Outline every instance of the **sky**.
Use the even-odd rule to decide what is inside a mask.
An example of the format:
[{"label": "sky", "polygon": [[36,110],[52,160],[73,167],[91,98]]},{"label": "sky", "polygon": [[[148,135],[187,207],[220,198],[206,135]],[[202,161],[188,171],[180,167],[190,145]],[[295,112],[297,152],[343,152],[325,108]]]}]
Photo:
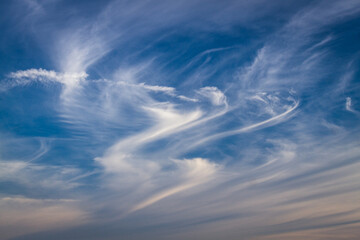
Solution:
[{"label": "sky", "polygon": [[360,0],[271,0],[176,0],[104,0],[4,0],[0,5],[0,239],[13,240],[71,239],[80,240],[163,240],[183,240],[251,239],[262,240],[308,239],[317,240],[358,239],[360,230]]}]

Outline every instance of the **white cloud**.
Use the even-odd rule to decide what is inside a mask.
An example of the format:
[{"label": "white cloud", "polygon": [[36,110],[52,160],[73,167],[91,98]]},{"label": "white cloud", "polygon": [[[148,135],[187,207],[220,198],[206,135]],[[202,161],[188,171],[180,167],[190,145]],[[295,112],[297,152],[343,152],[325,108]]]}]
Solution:
[{"label": "white cloud", "polygon": [[140,83],[139,85],[145,88],[145,89],[157,92],[164,92],[170,95],[174,95],[175,89],[173,87],[169,87],[153,85],[147,85],[144,83]]},{"label": "white cloud", "polygon": [[[208,159],[196,158],[194,159],[190,159],[178,160],[174,161],[178,169],[169,176],[168,177],[181,179],[181,183],[176,184],[176,185],[154,194],[133,207],[129,212],[130,213],[137,211],[153,204],[163,199],[173,195],[197,186],[208,181],[212,177],[214,177],[214,175],[219,168],[219,165],[214,163],[209,162]],[[168,181],[172,181],[169,178]]]},{"label": "white cloud", "polygon": [[163,86],[154,85],[150,85],[143,83],[135,84],[122,81],[120,81],[116,84],[126,85],[126,86],[142,88],[146,90],[152,91],[155,92],[162,92],[167,94],[171,96],[175,96],[175,88],[171,87]]},{"label": "white cloud", "polygon": [[[353,159],[358,159],[359,148],[356,136],[347,135],[343,128],[328,122],[326,127],[338,129],[327,138],[314,136],[314,126],[317,122],[324,124],[324,116],[310,115],[299,108],[300,100],[281,96],[292,87],[301,95],[317,82],[306,74],[321,74],[321,70],[313,71],[323,56],[318,50],[334,38],[329,36],[313,45],[312,36],[319,28],[358,11],[356,1],[316,3],[295,15],[287,25],[269,37],[248,67],[244,67],[236,80],[223,92],[216,87],[206,86],[217,79],[214,73],[227,62],[239,56],[237,52],[220,63],[212,63],[210,55],[234,48],[224,47],[207,50],[194,57],[180,72],[190,71],[188,94],[197,98],[178,95],[177,89],[166,85],[159,73],[147,80],[146,71],[150,69],[149,65],[120,68],[113,80],[91,81],[66,98],[67,102],[58,109],[64,122],[71,124],[74,134],[82,135],[80,141],[104,145],[104,153],[97,151],[96,163],[102,167],[98,193],[94,190],[82,204],[92,210],[95,216],[99,208],[109,210],[100,213],[102,219],[117,216],[135,217],[138,225],[149,225],[141,210],[145,208],[152,224],[176,232],[179,228],[184,235],[177,239],[189,239],[195,235],[205,239],[219,239],[225,235],[230,239],[237,239],[244,232],[244,238],[264,238],[274,233],[298,230],[318,224],[341,224],[343,220],[329,214],[339,214],[346,220],[359,219],[356,202],[358,195],[359,165]],[[60,83],[69,88],[81,85],[87,77],[86,70],[112,50],[114,39],[118,39],[119,48],[126,47],[126,40],[134,41],[162,29],[184,22],[183,16],[198,16],[198,8],[188,7],[200,5],[205,12],[201,16],[213,22],[222,23],[232,18],[232,7],[219,8],[217,4],[210,4],[210,10],[204,9],[201,1],[189,5],[184,2],[172,5],[162,1],[154,7],[152,1],[139,4],[136,0],[128,6],[121,1],[114,1],[94,21],[82,21],[61,31],[56,30],[56,40],[50,51],[60,72],[38,69],[30,69],[9,74],[13,85],[24,85],[34,81]],[[51,229],[56,225],[67,227],[75,222],[83,222],[81,207],[65,198],[56,200],[14,196],[0,198],[7,208],[2,208],[13,222],[32,230],[33,218],[42,226],[39,231]],[[43,189],[70,190],[79,186],[78,180],[91,175],[75,168],[50,166],[21,161],[0,161],[0,180],[34,185]],[[227,150],[211,142],[228,136],[245,133],[275,125],[289,119],[297,113],[298,119],[271,135],[249,136],[253,146],[247,144],[247,136],[242,144],[221,142],[235,154],[228,156]],[[214,162],[203,158],[182,159],[188,154],[193,155],[193,149],[200,154],[216,153]],[[45,145],[33,158],[37,159],[45,155],[48,149]],[[354,112],[351,98],[347,96],[345,109]],[[155,54],[160,66],[151,65],[151,69],[163,69],[165,63]],[[16,209],[15,204],[28,204],[36,207]],[[266,140],[273,136],[284,135],[286,140]],[[144,49],[139,49],[133,56],[139,57]],[[305,103],[319,100],[314,95],[315,100],[309,97]],[[166,22],[163,13],[172,18]],[[7,227],[5,218],[0,225]],[[164,234],[162,238],[175,239]],[[175,231],[168,226],[177,226]],[[27,215],[20,219],[21,214]]]},{"label": "white cloud", "polygon": [[208,87],[204,87],[197,91],[197,93],[209,99],[213,105],[217,106],[222,105],[227,105],[227,101],[225,95],[216,87],[212,87],[206,86]]},{"label": "white cloud", "polygon": [[190,98],[182,95],[179,95],[178,98],[185,101],[194,102],[199,102],[199,100],[194,98]]},{"label": "white cloud", "polygon": [[109,148],[105,156],[96,159],[105,167],[105,170],[111,172],[123,172],[134,173],[138,172],[141,175],[146,176],[158,168],[157,163],[140,159],[137,161],[134,155],[138,149],[140,147],[147,143],[149,143],[181,131],[187,128],[189,124],[198,119],[201,115],[201,111],[195,111],[187,113],[182,113],[175,110],[172,105],[168,104],[161,107],[144,107],[144,109],[148,115],[150,115],[155,122],[154,126],[136,135],[134,135],[119,141]]},{"label": "white cloud", "polygon": [[354,111],[351,109],[352,102],[351,104],[351,99],[352,98],[348,97],[346,99],[346,110],[350,111]]},{"label": "white cloud", "polygon": [[59,73],[52,70],[46,70],[41,68],[39,69],[34,69],[22,70],[15,72],[13,72],[8,75],[14,82],[10,84],[14,86],[19,85],[25,85],[30,83],[34,81],[38,81],[43,83],[56,82],[63,84],[69,87],[73,87],[79,84],[80,82],[85,80],[88,75],[84,72],[75,73]]},{"label": "white cloud", "polygon": [[346,107],[345,105],[346,109],[347,110],[351,112],[355,112],[352,108],[352,101],[350,97],[347,97],[346,100]]},{"label": "white cloud", "polygon": [[257,123],[252,124],[248,126],[241,127],[237,129],[233,130],[229,130],[214,134],[210,136],[208,136],[200,140],[194,144],[194,147],[200,145],[201,145],[209,141],[213,141],[219,139],[230,136],[247,132],[251,131],[265,127],[271,126],[287,119],[295,109],[297,109],[299,105],[299,101],[295,102],[293,106],[289,107],[287,110],[282,113],[265,120]]},{"label": "white cloud", "polygon": [[81,170],[77,168],[69,166],[56,166],[50,165],[38,164],[28,161],[24,161],[16,160],[8,161],[0,160],[0,180],[14,182],[23,186],[36,189],[46,189],[48,190],[57,189],[57,191],[65,191],[76,188],[82,184],[75,181],[70,181],[74,178],[83,174]]},{"label": "white cloud", "polygon": [[359,111],[353,109],[352,104],[352,99],[350,97],[346,97],[346,102],[345,106],[346,110],[353,113],[357,115],[360,115]]}]

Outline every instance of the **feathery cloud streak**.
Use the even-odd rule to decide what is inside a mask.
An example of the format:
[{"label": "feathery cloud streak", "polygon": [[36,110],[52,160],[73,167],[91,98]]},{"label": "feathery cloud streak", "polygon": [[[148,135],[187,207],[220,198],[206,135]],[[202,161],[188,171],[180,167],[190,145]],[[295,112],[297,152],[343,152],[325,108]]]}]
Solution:
[{"label": "feathery cloud streak", "polygon": [[76,2],[31,0],[9,4],[1,27],[5,33],[0,50],[8,57],[2,68],[1,90],[0,151],[0,227],[5,239],[178,239],[238,239],[302,239],[354,239],[359,235],[360,207],[357,200],[359,194],[359,130],[357,104],[359,100],[358,43],[353,40],[359,30],[354,27],[359,23],[360,5],[356,0],[334,1],[252,1],[222,1],[136,1]]}]

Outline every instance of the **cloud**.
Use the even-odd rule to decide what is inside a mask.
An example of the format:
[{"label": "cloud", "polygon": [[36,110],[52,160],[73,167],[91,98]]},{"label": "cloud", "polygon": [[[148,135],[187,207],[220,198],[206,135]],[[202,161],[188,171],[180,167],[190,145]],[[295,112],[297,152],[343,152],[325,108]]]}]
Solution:
[{"label": "cloud", "polygon": [[35,189],[39,189],[44,188],[49,190],[50,192],[56,189],[59,191],[76,188],[81,184],[74,182],[69,182],[68,180],[80,175],[81,175],[81,171],[79,169],[69,166],[60,167],[56,166],[48,165],[37,164],[31,163],[27,161],[17,161],[13,160],[11,161],[0,161],[0,166],[2,167],[2,171],[0,171],[0,178],[2,182],[13,182],[20,185],[31,188]]},{"label": "cloud", "polygon": [[61,227],[68,227],[78,225],[86,221],[86,214],[78,208],[72,199],[37,199],[17,196],[15,197],[6,197],[0,199],[1,212],[0,223],[0,228],[2,232],[2,236],[4,239],[8,239],[27,234],[29,234],[40,231],[47,231]]},{"label": "cloud", "polygon": [[194,159],[176,160],[175,163],[177,165],[179,173],[172,173],[173,177],[180,174],[180,178],[182,178],[181,183],[177,185],[164,190],[151,196],[138,204],[132,208],[129,212],[130,213],[140,210],[161,200],[170,196],[187,190],[203,183],[209,180],[209,178],[213,177],[216,172],[219,168],[218,164],[210,163],[208,160],[200,158],[196,158]]},{"label": "cloud", "polygon": [[234,130],[224,131],[202,139],[198,142],[197,142],[195,146],[201,145],[209,141],[213,141],[218,139],[223,138],[234,135],[251,131],[259,129],[263,127],[268,127],[270,126],[278,123],[285,120],[299,105],[299,102],[295,102],[293,106],[288,109],[284,112],[275,116],[260,122],[252,124],[248,126],[242,127]]},{"label": "cloud", "polygon": [[175,88],[171,87],[162,86],[154,85],[148,85],[144,83],[134,84],[129,83],[120,81],[119,80],[118,84],[127,85],[127,86],[143,88],[146,90],[152,91],[155,92],[162,92],[167,94],[171,96],[174,96],[175,94]]},{"label": "cloud", "polygon": [[8,75],[11,80],[8,84],[13,87],[16,86],[20,86],[29,84],[32,82],[37,81],[43,83],[48,83],[55,82],[60,83],[68,87],[74,87],[86,79],[88,75],[84,72],[76,73],[59,73],[52,70],[46,70],[39,68],[41,69],[34,69],[22,70],[15,72],[13,72]]},{"label": "cloud", "polygon": [[352,98],[348,97],[346,99],[346,110],[351,111],[352,111],[351,107],[352,103],[351,105],[351,99]]},{"label": "cloud", "polygon": [[199,102],[199,100],[194,98],[190,98],[182,95],[179,95],[178,98],[185,101],[194,102]]},{"label": "cloud", "polygon": [[225,96],[218,88],[214,87],[204,87],[197,91],[197,93],[209,99],[213,105],[217,105],[215,106],[222,105],[227,105],[226,97]]},{"label": "cloud", "polygon": [[106,156],[97,159],[105,168],[108,172],[120,172],[135,173],[138,175],[142,175],[146,176],[151,173],[153,168],[157,169],[157,163],[155,162],[144,161],[140,159],[137,162],[134,155],[140,147],[146,144],[168,136],[183,130],[190,124],[199,118],[201,115],[201,111],[196,111],[183,114],[175,110],[171,104],[164,104],[166,105],[155,107],[144,107],[144,109],[148,115],[150,115],[155,122],[154,126],[136,135],[134,135],[119,141],[107,150]]},{"label": "cloud", "polygon": [[359,113],[358,111],[353,109],[352,106],[352,101],[350,97],[346,97],[346,102],[345,106],[346,110],[353,113],[358,115]]},{"label": "cloud", "polygon": [[[71,198],[69,192],[81,185],[78,179],[74,179],[74,176],[78,176],[82,171],[73,167],[46,165],[30,162],[36,160],[42,153],[38,152],[29,161],[11,160],[5,161],[0,159],[0,184],[2,188],[0,199],[0,228],[3,238],[8,239],[41,231],[48,231],[54,229],[71,227],[83,224],[87,222],[88,218],[86,209],[80,207],[80,199],[75,197]],[[59,198],[59,196],[65,196],[66,194],[70,198]],[[43,147],[40,147],[41,152]]]},{"label": "cloud", "polygon": [[[1,144],[0,183],[4,187],[0,197],[1,213],[0,228],[8,238],[22,234],[28,239],[101,239],[105,238],[162,239],[233,239],[285,239],[292,238],[325,239],[356,235],[359,216],[357,200],[359,193],[359,126],[344,111],[344,93],[346,97],[345,110],[356,114],[356,51],[341,52],[341,47],[356,48],[345,39],[354,32],[341,24],[353,24],[360,11],[357,0],[284,3],[280,0],[267,5],[265,1],[196,1],[164,2],[117,1],[77,3],[29,1],[33,14],[26,26],[34,25],[31,36],[45,52],[48,69],[36,68],[11,72],[1,84],[4,91],[0,132]],[[59,101],[50,106],[54,111],[43,111],[49,105],[34,90],[34,83],[62,85]],[[38,100],[37,106],[20,93],[35,92],[31,97]],[[41,139],[38,149],[28,143],[35,138]],[[27,119],[28,110],[35,114],[34,119]],[[45,89],[46,93],[54,97],[53,89]],[[14,141],[4,133],[14,132]],[[22,116],[26,116],[22,123],[17,121]]]}]

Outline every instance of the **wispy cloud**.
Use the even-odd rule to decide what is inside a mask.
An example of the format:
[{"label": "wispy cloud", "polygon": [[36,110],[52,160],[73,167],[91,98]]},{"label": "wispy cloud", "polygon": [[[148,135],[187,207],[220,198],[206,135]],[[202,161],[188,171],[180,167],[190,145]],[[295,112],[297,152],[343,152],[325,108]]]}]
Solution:
[{"label": "wispy cloud", "polygon": [[[6,218],[0,218],[0,228],[2,232],[2,237],[5,239],[11,238],[40,231],[46,231],[60,227],[69,227],[83,223],[86,219],[86,214],[78,208],[72,199],[37,199],[17,196],[15,197],[5,197],[0,199],[1,215],[6,216]],[[17,226],[21,226],[20,230]]]},{"label": "wispy cloud", "polygon": [[209,178],[213,176],[216,171],[218,167],[215,163],[210,163],[205,159],[198,158],[194,159],[187,159],[179,161],[179,160],[175,161],[176,165],[179,167],[180,177],[183,178],[182,183],[170,188],[164,190],[151,196],[133,207],[129,212],[130,213],[139,210],[155,203],[167,197],[194,187],[209,180]]},{"label": "wispy cloud", "polygon": [[352,105],[352,101],[350,97],[346,97],[346,102],[345,106],[346,110],[355,114],[359,115],[359,112],[358,111],[353,109]]},{"label": "wispy cloud", "polygon": [[[3,188],[0,194],[0,228],[6,239],[23,236],[28,239],[62,239],[77,236],[81,239],[125,238],[144,239],[217,239],[274,239],[305,238],[310,239],[351,238],[358,233],[360,213],[357,200],[359,193],[359,142],[358,109],[357,54],[358,44],[347,42],[360,12],[360,4],[354,0],[337,1],[269,2],[261,0],[251,1],[185,1],[178,2],[158,1],[116,1],[80,3],[26,1],[24,9],[15,4],[10,8],[27,16],[17,23],[23,26],[21,36],[31,37],[44,53],[39,54],[39,62],[15,65],[0,82],[2,93],[0,134],[0,183]],[[56,83],[61,88],[42,88]],[[49,96],[57,101],[48,102]]]},{"label": "wispy cloud", "polygon": [[30,69],[26,70],[22,70],[15,72],[9,74],[9,78],[13,81],[8,84],[13,86],[29,84],[34,81],[37,81],[45,83],[52,82],[56,82],[66,85],[64,86],[72,87],[78,85],[80,81],[84,81],[88,75],[84,72],[78,73],[59,73],[51,70],[37,69]]}]

